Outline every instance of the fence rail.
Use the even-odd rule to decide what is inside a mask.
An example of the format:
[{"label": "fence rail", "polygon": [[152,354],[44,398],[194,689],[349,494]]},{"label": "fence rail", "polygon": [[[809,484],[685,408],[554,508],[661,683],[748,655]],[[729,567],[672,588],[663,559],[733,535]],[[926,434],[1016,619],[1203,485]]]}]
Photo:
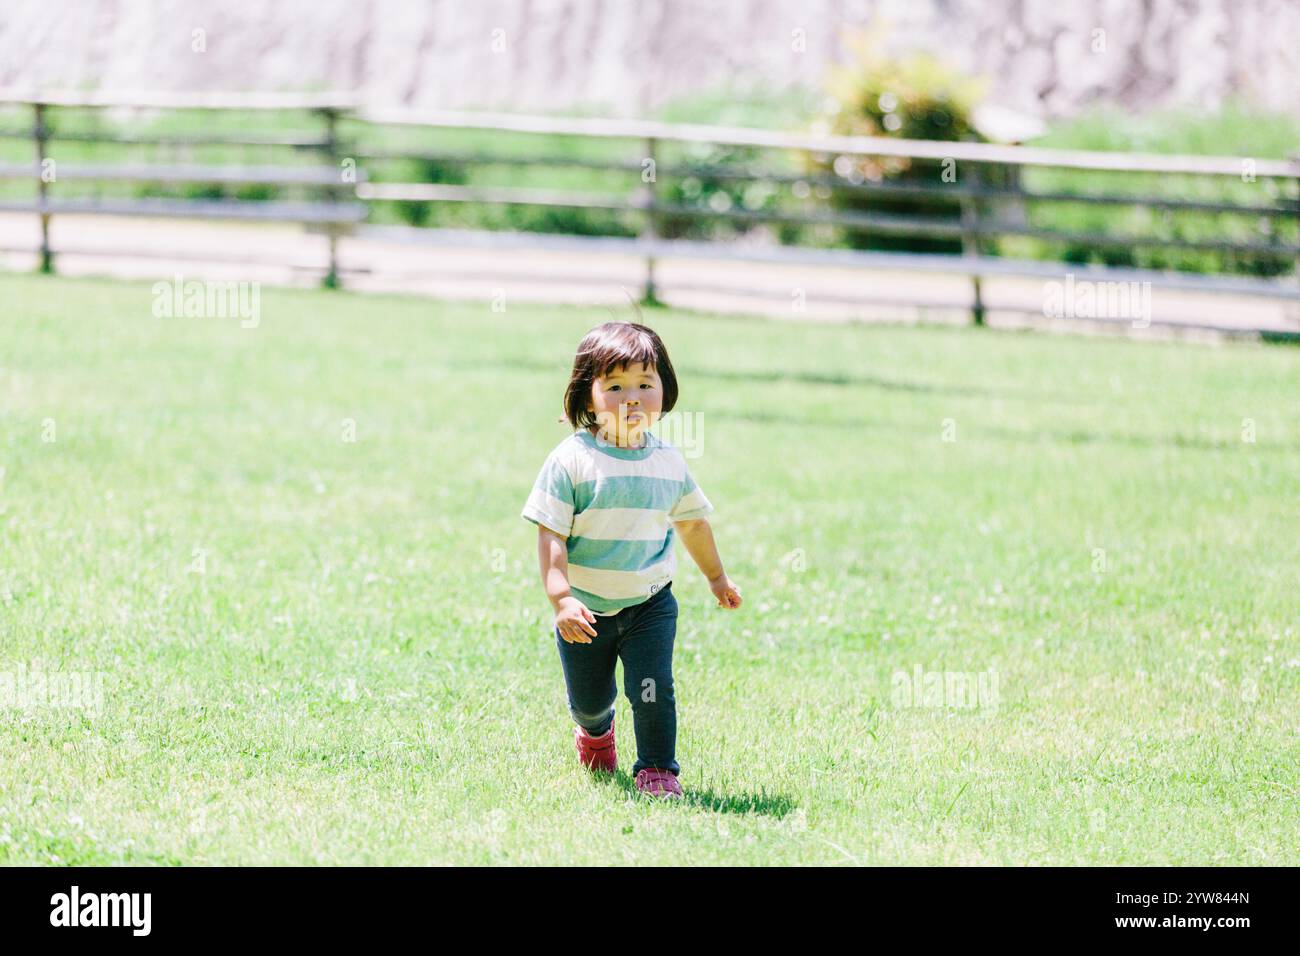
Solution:
[{"label": "fence rail", "polygon": [[[356,112],[359,119],[377,125],[406,125],[599,138],[743,146],[845,155],[884,156],[919,159],[966,161],[1021,166],[1042,166],[1096,171],[1239,176],[1242,158],[1067,150],[979,143],[829,135],[804,135],[753,129],[629,120],[558,118],[492,113],[398,109],[363,109]],[[1300,159],[1256,160],[1255,171],[1258,176],[1300,177]]]},{"label": "fence rail", "polygon": [[[0,211],[27,211],[41,217],[41,268],[53,270],[49,217],[68,213],[289,222],[322,232],[330,239],[325,284],[339,283],[338,240],[350,234],[450,246],[553,250],[582,249],[645,259],[645,298],[657,297],[656,261],[675,257],[955,274],[971,280],[970,312],[977,325],[985,319],[981,280],[1002,275],[1062,276],[1065,271],[1113,281],[1144,281],[1170,288],[1300,301],[1295,269],[1300,256],[1300,160],[1221,156],[1172,156],[795,133],[643,121],[580,119],[365,107],[346,96],[279,94],[128,94],[0,92],[0,104],[32,110],[32,126],[0,129],[0,140],[31,139],[34,161],[0,163],[0,182],[35,181],[38,195],[30,200],[0,200]],[[635,238],[363,226],[371,210],[382,203],[481,204],[603,211],[639,222]],[[50,111],[112,108],[132,110],[295,111],[316,116],[321,130],[147,135],[117,130],[61,132],[49,125]],[[1097,266],[990,256],[991,243],[1006,236],[1034,240],[1072,250],[1161,249],[1260,257],[1279,275],[1267,278]],[[961,254],[944,255],[771,245],[761,248],[670,237],[676,222],[705,222],[843,229],[851,234],[957,243]],[[424,161],[466,169],[548,167],[635,176],[628,192],[376,180],[374,172],[395,161]],[[1250,238],[1187,236],[1157,228],[1146,232],[1048,228],[1032,223],[1026,210],[1057,207],[1144,207],[1157,217],[1189,213],[1245,217]],[[631,142],[636,152],[607,159],[533,151],[523,155],[372,145],[394,128],[477,131],[493,134]],[[51,167],[53,142],[187,149],[208,146],[293,149],[315,158],[313,165],[218,165],[187,162],[60,163]],[[1117,177],[1185,177],[1270,183],[1254,201],[1102,191],[1022,188],[1022,172],[1031,169],[1087,171],[1105,183]],[[799,191],[856,196],[867,210],[819,207],[721,208],[670,200],[660,184],[686,177]],[[197,184],[301,190],[311,198],[287,200],[53,197],[51,188],[59,182]],[[738,147],[799,160],[799,170],[750,161],[725,164],[668,159],[671,147]],[[903,160],[936,175],[908,181],[873,180],[840,174],[837,157]],[[939,175],[939,168],[955,165],[962,173],[952,181]],[[908,201],[905,213],[891,204]]]}]

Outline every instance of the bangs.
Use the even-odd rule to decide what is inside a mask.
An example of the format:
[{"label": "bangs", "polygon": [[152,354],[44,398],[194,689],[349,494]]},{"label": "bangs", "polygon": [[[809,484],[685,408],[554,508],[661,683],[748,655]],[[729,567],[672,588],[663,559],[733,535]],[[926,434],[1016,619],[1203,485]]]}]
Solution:
[{"label": "bangs", "polygon": [[617,368],[624,370],[630,365],[640,363],[654,369],[658,364],[659,356],[653,342],[646,336],[635,335],[633,336],[620,336],[616,339],[604,342],[592,353],[589,362],[593,378],[606,377]]}]

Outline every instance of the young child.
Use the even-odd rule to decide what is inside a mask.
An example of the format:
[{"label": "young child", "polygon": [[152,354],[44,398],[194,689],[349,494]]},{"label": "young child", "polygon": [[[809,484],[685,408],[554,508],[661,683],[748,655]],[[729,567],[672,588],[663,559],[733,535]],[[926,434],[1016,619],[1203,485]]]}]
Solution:
[{"label": "young child", "polygon": [[691,476],[680,450],[648,431],[677,401],[678,385],[665,345],[654,331],[641,324],[615,320],[591,330],[580,343],[564,398],[565,419],[576,429],[548,455],[521,515],[538,526],[538,547],[542,582],[555,611],[555,630],[580,762],[592,770],[616,770],[614,715],[616,659],[623,660],[624,691],[632,707],[638,758],[633,768],[637,790],[655,796],[681,798],[676,756],[676,714],[671,662],[679,606],[670,588],[675,570],[674,536],[679,534],[722,607],[735,610],[741,603],[740,591],[725,573],[706,517],[714,508]]}]

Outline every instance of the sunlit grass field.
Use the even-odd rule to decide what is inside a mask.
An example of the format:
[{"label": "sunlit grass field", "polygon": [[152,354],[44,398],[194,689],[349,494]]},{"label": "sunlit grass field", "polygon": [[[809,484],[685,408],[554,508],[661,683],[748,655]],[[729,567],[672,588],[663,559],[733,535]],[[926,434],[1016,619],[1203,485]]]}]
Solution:
[{"label": "sunlit grass field", "polygon": [[[668,344],[683,388],[679,410],[700,416],[703,440],[690,469],[714,504],[713,530],[744,607],[723,612],[679,545],[676,675],[684,804],[639,799],[627,776],[593,780],[576,762],[548,606],[538,578],[535,528],[518,515],[544,456],[567,432],[555,422],[574,346],[604,311],[264,289],[257,328],[220,318],[155,318],[150,284],[2,275],[0,295],[0,861],[11,864],[1296,864],[1300,757],[1300,349],[1152,343],[954,329],[821,325],[647,311]],[[21,698],[38,673],[102,681],[102,696],[74,707]],[[621,764],[635,759],[630,707],[618,701]],[[987,679],[976,703],[947,691],[972,674]]]}]

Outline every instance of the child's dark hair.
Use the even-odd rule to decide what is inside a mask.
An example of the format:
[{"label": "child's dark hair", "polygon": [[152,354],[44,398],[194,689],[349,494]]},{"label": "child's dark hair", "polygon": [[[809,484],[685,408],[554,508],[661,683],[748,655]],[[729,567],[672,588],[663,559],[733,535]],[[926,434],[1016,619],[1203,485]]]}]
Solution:
[{"label": "child's dark hair", "polygon": [[595,379],[606,375],[616,367],[625,368],[630,364],[643,363],[648,367],[653,366],[663,385],[662,415],[670,412],[678,399],[678,384],[667,350],[659,336],[647,326],[629,321],[610,321],[590,330],[579,345],[564,399],[565,418],[576,428],[585,428],[597,422],[596,416],[586,408]]}]

